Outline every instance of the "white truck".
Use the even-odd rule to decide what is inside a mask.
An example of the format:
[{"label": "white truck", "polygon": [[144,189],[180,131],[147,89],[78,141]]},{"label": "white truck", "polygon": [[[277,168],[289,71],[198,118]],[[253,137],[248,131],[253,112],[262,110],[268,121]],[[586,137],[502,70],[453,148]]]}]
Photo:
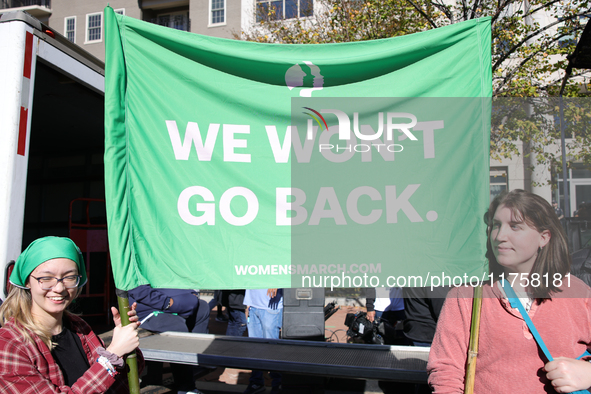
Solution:
[{"label": "white truck", "polygon": [[[50,234],[68,236],[68,204],[74,197],[102,196],[102,179],[103,125],[104,63],[90,55],[26,13],[18,11],[0,14],[0,125],[0,263],[2,267],[18,257],[24,246],[39,236]],[[6,273],[0,269],[0,283],[6,283]]]}]

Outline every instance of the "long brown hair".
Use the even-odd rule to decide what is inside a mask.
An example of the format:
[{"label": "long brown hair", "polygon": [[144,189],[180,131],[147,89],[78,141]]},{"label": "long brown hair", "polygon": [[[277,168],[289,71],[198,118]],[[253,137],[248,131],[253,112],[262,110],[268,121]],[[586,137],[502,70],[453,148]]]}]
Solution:
[{"label": "long brown hair", "polygon": [[498,195],[491,203],[487,215],[488,231],[487,254],[489,261],[489,269],[496,279],[505,269],[498,263],[494,255],[490,237],[494,215],[498,207],[502,205],[510,209],[516,220],[521,220],[532,228],[541,233],[547,230],[550,234],[550,241],[538,253],[530,274],[530,280],[533,274],[538,274],[540,279],[539,286],[530,286],[529,291],[536,298],[549,298],[553,293],[561,291],[553,280],[557,277],[563,278],[570,271],[571,261],[566,235],[553,208],[546,200],[539,196],[521,189],[517,189]]}]

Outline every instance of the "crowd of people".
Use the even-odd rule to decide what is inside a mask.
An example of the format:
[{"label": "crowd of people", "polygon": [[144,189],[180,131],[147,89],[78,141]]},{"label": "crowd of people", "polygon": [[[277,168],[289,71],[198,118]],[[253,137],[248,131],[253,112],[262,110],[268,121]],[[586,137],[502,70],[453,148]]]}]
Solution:
[{"label": "crowd of people", "polygon": [[[228,323],[226,335],[268,338],[279,338],[282,324],[283,289],[237,290],[219,291],[210,305],[200,298],[199,290],[157,289],[145,284],[128,292],[131,306],[127,312],[130,324],[122,326],[120,312],[112,307],[114,327],[112,341],[108,348],[81,318],[69,312],[68,307],[80,293],[87,280],[84,260],[77,246],[69,238],[45,237],[32,242],[19,257],[10,276],[11,290],[0,308],[0,384],[6,393],[128,393],[125,358],[135,352],[140,372],[145,366],[139,349],[138,326],[154,332],[175,331],[207,333],[210,310],[218,304],[225,306]],[[493,281],[484,285],[480,320],[479,349],[473,386],[474,393],[511,392],[570,393],[587,390],[591,385],[591,354],[587,352],[591,342],[591,289],[575,276],[571,276],[571,259],[559,212],[540,196],[521,190],[498,195],[490,205],[486,218],[488,235],[487,256]],[[471,328],[474,288],[464,287],[426,289],[422,288],[389,289],[388,295],[368,295],[367,320],[387,322],[391,327],[402,324],[407,345],[431,347],[427,369],[430,384],[413,387],[414,392],[461,393],[465,390]],[[173,364],[172,370],[178,393],[199,393],[195,386],[195,367]],[[253,371],[244,394],[253,394],[266,392],[262,371]],[[281,373],[270,372],[273,394],[281,392]],[[511,275],[529,280],[506,281]]]}]

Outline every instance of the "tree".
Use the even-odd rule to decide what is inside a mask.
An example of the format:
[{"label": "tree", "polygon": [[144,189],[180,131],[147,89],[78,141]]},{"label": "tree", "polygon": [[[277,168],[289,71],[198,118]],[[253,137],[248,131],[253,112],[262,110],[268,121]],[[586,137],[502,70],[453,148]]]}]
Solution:
[{"label": "tree", "polygon": [[285,20],[278,15],[282,8],[269,7],[264,3],[257,3],[258,7],[256,11],[257,24],[249,31],[243,33],[241,38],[251,41],[292,44],[297,43],[309,44],[346,42],[379,39],[419,32],[429,28],[427,20],[414,18],[417,12],[413,6],[405,0],[371,0],[367,1],[355,0],[316,0],[316,7],[313,7],[313,2],[304,3],[309,9],[304,10],[303,15],[314,15],[314,18],[302,17]]},{"label": "tree", "polygon": [[493,100],[493,107],[491,141],[491,157],[498,158],[521,154],[514,143],[520,140],[527,143],[524,154],[529,155],[539,164],[546,166],[560,174],[562,167],[562,160],[560,147],[561,127],[564,127],[568,157],[567,166],[572,167],[574,163],[582,163],[586,168],[591,168],[591,102],[588,98],[572,97],[561,99],[557,97],[542,97],[532,98],[510,97],[504,97]]},{"label": "tree", "polygon": [[[252,41],[282,43],[328,43],[369,40],[404,35],[480,17],[492,17],[492,48],[493,95],[497,98],[553,97],[557,95],[567,62],[566,55],[572,53],[591,12],[590,0],[456,0],[455,4],[442,0],[316,0],[313,18],[306,17],[282,20],[273,7],[259,8],[257,12],[257,24],[249,31],[243,32],[241,38]],[[535,108],[523,109],[523,101],[518,105],[512,100],[503,103],[497,113],[503,121],[494,122],[491,134],[491,157],[497,159],[508,158],[520,152],[516,143],[521,140],[526,148],[525,155],[533,154],[538,164],[552,167],[561,163],[560,150],[552,147],[561,133],[554,123],[557,106],[550,102]],[[569,144],[570,160],[591,163],[591,133],[577,132]],[[569,79],[564,96],[580,96],[582,71]],[[591,115],[583,105],[574,105],[566,109],[567,117],[571,112],[581,119],[588,119]],[[313,13],[309,9],[305,15]]]},{"label": "tree", "polygon": [[[399,36],[481,17],[492,17],[492,62],[495,96],[528,97],[550,96],[557,94],[562,75],[557,72],[566,68],[566,55],[571,53],[591,11],[589,0],[496,0],[459,0],[452,5],[440,0],[316,0],[315,18],[301,17],[284,20],[277,15],[279,9],[258,3],[257,24],[250,30],[242,33],[241,38],[252,41],[280,43],[304,43],[309,44],[360,41]],[[575,95],[578,87],[571,82],[567,95]],[[304,11],[304,15],[311,15],[312,11]],[[306,6],[311,7],[313,3],[307,1]]]}]

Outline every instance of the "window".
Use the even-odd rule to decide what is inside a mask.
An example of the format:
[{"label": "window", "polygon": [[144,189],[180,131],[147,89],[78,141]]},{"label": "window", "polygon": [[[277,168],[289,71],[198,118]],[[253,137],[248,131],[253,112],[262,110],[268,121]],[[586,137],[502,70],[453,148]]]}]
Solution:
[{"label": "window", "polygon": [[121,15],[125,15],[125,9],[118,9],[114,10],[114,12]]},{"label": "window", "polygon": [[504,191],[508,190],[508,177],[507,175],[508,171],[506,167],[490,167],[490,202],[498,195]]},{"label": "window", "polygon": [[149,22],[163,26],[179,30],[186,31],[190,31],[190,26],[189,13],[184,11],[180,12],[159,15],[155,18],[148,19]]},{"label": "window", "polygon": [[313,12],[314,0],[257,0],[256,7],[257,5],[256,13],[258,22],[269,19],[272,20],[288,19],[313,16]]},{"label": "window", "polygon": [[76,19],[75,15],[74,17],[69,17],[65,18],[65,21],[64,34],[67,39],[75,44]]},{"label": "window", "polygon": [[87,14],[87,30],[86,43],[97,42],[102,41],[102,13],[97,13],[95,14]]},{"label": "window", "polygon": [[211,14],[210,25],[225,24],[225,0],[211,0],[210,4],[211,6]]}]

